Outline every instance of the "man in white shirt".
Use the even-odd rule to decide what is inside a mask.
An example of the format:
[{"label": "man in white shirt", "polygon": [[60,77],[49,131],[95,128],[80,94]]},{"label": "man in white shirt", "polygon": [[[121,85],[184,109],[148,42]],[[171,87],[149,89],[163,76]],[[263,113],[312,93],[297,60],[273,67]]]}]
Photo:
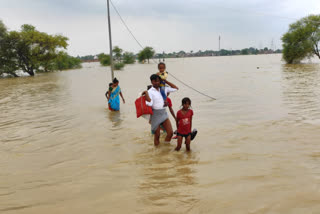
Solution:
[{"label": "man in white shirt", "polygon": [[[171,123],[168,117],[168,115],[164,106],[164,101],[160,91],[160,78],[157,74],[153,74],[150,78],[153,87],[152,87],[147,91],[143,92],[146,98],[146,103],[147,105],[152,107],[153,111],[153,115],[151,117],[151,129],[154,134],[155,132],[154,139],[154,143],[156,146],[159,144],[160,132],[160,125],[162,124],[163,126],[166,131],[167,135],[165,139],[166,142],[170,142],[173,135],[173,132]],[[166,80],[166,84],[170,86],[171,87],[165,87],[165,94],[169,93],[174,92],[178,90],[178,87]]]}]

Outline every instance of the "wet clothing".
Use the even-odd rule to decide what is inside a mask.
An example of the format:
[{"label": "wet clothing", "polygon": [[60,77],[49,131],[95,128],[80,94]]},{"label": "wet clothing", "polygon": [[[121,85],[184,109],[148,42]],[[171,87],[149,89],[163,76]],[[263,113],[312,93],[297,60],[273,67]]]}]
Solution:
[{"label": "wet clothing", "polygon": [[[164,106],[164,101],[161,95],[160,90],[153,87],[151,87],[148,91],[149,96],[151,100],[150,102],[146,101],[146,103],[147,105],[152,107],[153,113],[153,114],[150,119],[151,121],[151,131],[154,132],[155,132],[160,125],[160,124],[164,122],[168,119],[168,115]],[[166,94],[167,93],[173,92],[177,91],[177,89],[169,87],[165,87]]]},{"label": "wet clothing", "polygon": [[168,119],[168,115],[165,109],[154,109],[153,111],[153,115],[151,115],[151,130],[153,133],[157,130],[160,125],[161,124],[167,120]]},{"label": "wet clothing", "polygon": [[111,109],[117,111],[121,110],[120,109],[120,100],[119,95],[121,91],[120,86],[115,87],[117,88],[113,88],[112,93],[111,91],[110,97],[108,103]]},{"label": "wet clothing", "polygon": [[177,133],[177,136],[185,137],[186,139],[190,134],[191,136],[191,133],[187,134],[183,134]]},{"label": "wet clothing", "polygon": [[[152,107],[152,109],[165,109],[164,105],[164,101],[160,92],[160,89],[158,89],[158,90],[153,87],[151,87],[148,91],[149,96],[151,100],[150,102],[146,101],[146,103],[147,105]],[[177,91],[177,89],[169,87],[165,87],[165,94]]]},{"label": "wet clothing", "polygon": [[191,132],[191,119],[193,115],[193,112],[190,108],[184,115],[182,112],[182,110],[179,110],[177,113],[178,128],[177,132],[178,134],[176,135],[189,135]]}]

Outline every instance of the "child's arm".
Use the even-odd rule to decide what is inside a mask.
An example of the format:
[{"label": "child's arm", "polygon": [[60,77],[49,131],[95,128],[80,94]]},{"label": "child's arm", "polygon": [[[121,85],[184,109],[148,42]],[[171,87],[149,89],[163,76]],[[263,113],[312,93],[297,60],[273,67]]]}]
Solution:
[{"label": "child's arm", "polygon": [[109,89],[105,94],[106,97],[109,101]]},{"label": "child's arm", "polygon": [[175,120],[176,121],[177,120],[173,109],[172,107],[169,107],[170,112],[173,117]]},{"label": "child's arm", "polygon": [[192,117],[191,115],[190,122],[190,128],[192,132]]},{"label": "child's arm", "polygon": [[178,90],[179,88],[177,86],[170,82],[166,80],[165,82],[172,88],[174,88]]},{"label": "child's arm", "polygon": [[177,112],[176,121],[176,127],[178,131],[178,121],[179,119],[178,114]]},{"label": "child's arm", "polygon": [[110,93],[111,93],[109,89],[108,91],[108,96],[107,97],[109,101],[110,98]]}]

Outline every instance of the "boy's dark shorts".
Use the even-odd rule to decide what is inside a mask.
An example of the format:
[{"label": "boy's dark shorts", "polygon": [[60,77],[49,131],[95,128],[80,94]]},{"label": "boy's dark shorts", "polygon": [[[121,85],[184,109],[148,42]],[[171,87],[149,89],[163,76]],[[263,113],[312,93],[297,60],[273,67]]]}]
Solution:
[{"label": "boy's dark shorts", "polygon": [[186,139],[190,134],[191,136],[191,133],[187,134],[183,134],[177,133],[177,136],[185,137]]}]

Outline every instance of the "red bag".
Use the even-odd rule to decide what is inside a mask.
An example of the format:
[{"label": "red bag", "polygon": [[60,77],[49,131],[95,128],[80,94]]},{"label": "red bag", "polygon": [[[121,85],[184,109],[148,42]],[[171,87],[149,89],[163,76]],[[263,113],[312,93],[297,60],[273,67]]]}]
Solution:
[{"label": "red bag", "polygon": [[153,114],[152,109],[151,107],[146,105],[146,101],[145,96],[142,96],[137,99],[136,98],[135,105],[136,109],[137,117],[138,118],[143,115],[145,114],[149,114],[151,115]]}]

